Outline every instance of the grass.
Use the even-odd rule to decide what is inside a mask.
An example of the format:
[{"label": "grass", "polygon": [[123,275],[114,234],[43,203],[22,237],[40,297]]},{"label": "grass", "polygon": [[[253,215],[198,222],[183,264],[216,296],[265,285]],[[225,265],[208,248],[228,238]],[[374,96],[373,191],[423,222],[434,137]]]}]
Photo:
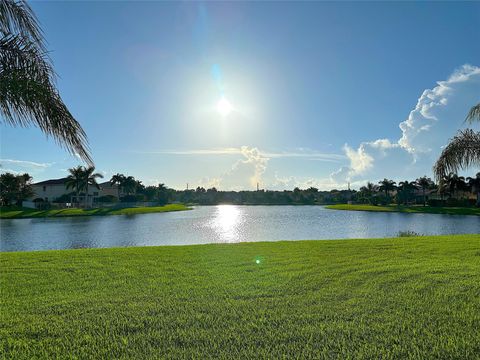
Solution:
[{"label": "grass", "polygon": [[55,217],[87,216],[119,215],[128,215],[163,212],[189,210],[190,208],[181,204],[170,204],[165,206],[149,207],[113,208],[76,209],[64,209],[40,210],[28,208],[14,207],[0,207],[0,218],[6,219],[21,218],[32,218]]},{"label": "grass", "polygon": [[325,207],[329,209],[340,210],[367,211],[378,212],[394,212],[417,213],[449,214],[450,215],[480,215],[480,208],[454,207],[435,207],[416,205],[415,206],[391,205],[382,206],[366,205],[361,204],[359,205],[338,204],[334,205],[329,205]]},{"label": "grass", "polygon": [[480,235],[459,235],[405,238],[335,241],[312,241],[108,249],[92,249],[15,253],[1,253],[0,357],[12,359],[56,358],[129,358],[133,359],[172,358],[253,358],[426,359],[478,359],[480,352]]}]

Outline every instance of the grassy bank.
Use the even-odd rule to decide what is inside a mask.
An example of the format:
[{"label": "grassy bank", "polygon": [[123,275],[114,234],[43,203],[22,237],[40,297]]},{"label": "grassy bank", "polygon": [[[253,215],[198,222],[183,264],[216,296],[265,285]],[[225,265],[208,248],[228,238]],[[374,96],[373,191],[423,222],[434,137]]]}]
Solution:
[{"label": "grassy bank", "polygon": [[362,211],[385,212],[394,212],[417,213],[449,214],[452,215],[480,215],[480,208],[451,207],[443,207],[417,206],[406,206],[388,205],[386,206],[362,205],[335,204],[337,205],[329,205],[325,207],[329,209],[340,210]]},{"label": "grassy bank", "polygon": [[80,216],[92,216],[115,215],[129,215],[151,213],[176,211],[189,210],[190,208],[180,204],[170,204],[170,205],[151,207],[138,207],[114,209],[110,208],[98,208],[83,210],[85,209],[66,209],[40,210],[27,208],[9,207],[4,207],[0,208],[0,218],[32,218],[55,217]]},{"label": "grassy bank", "polygon": [[0,254],[1,270],[0,352],[3,357],[15,359],[48,358],[290,358],[440,358],[475,359],[480,351],[480,235],[426,237],[338,241],[314,241],[191,246],[77,250]]}]

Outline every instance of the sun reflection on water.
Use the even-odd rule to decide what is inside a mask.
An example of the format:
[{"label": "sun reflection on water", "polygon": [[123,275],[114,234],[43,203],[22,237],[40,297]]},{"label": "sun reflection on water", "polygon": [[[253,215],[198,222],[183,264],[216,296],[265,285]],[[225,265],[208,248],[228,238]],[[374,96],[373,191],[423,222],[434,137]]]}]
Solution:
[{"label": "sun reflection on water", "polygon": [[225,242],[237,242],[241,240],[241,235],[239,231],[240,224],[244,221],[244,214],[242,210],[239,206],[233,205],[216,205],[215,215],[210,223],[210,226],[215,232],[220,239]]}]

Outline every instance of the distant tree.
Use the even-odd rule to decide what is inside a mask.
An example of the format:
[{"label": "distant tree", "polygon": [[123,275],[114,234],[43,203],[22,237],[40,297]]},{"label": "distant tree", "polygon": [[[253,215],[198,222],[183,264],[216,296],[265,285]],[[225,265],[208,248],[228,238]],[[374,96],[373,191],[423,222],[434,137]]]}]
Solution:
[{"label": "distant tree", "polygon": [[133,176],[129,176],[124,179],[122,187],[127,196],[133,194],[135,194],[137,185],[137,183],[134,177]]},{"label": "distant tree", "polygon": [[99,173],[95,173],[95,168],[94,166],[90,166],[86,168],[84,168],[84,176],[86,184],[86,194],[87,192],[86,200],[86,204],[87,206],[88,198],[89,186],[93,186],[98,189],[100,189],[100,187],[97,181],[97,179],[105,177],[103,175]]},{"label": "distant tree", "polygon": [[442,180],[445,184],[448,189],[451,196],[455,198],[455,196],[459,190],[465,190],[466,188],[466,184],[465,179],[463,176],[459,176],[455,173],[449,173],[449,174],[443,177]]},{"label": "distant tree", "polygon": [[75,191],[77,204],[79,204],[79,199],[80,193],[86,189],[87,185],[85,179],[85,170],[83,166],[78,166],[73,168],[68,169],[69,174],[66,179],[65,185],[67,190],[72,189]]},{"label": "distant tree", "polygon": [[120,199],[120,193],[124,184],[125,178],[126,177],[122,174],[118,173],[114,175],[113,175],[109,182],[111,186],[117,185],[117,198]]},{"label": "distant tree", "polygon": [[17,175],[18,186],[17,197],[17,206],[22,206],[23,201],[34,196],[34,192],[32,186],[32,182],[33,178],[27,173],[25,173],[21,175]]},{"label": "distant tree", "polygon": [[467,177],[467,179],[469,186],[470,186],[473,193],[476,194],[476,203],[477,207],[480,206],[480,172],[478,172],[475,177]]},{"label": "distant tree", "polygon": [[399,183],[398,189],[400,190],[398,201],[399,201],[403,200],[404,204],[408,204],[409,201],[413,193],[413,191],[417,189],[416,183],[412,181],[411,183],[407,180],[404,181],[400,182]]},{"label": "distant tree", "polygon": [[437,192],[440,196],[441,200],[445,200],[444,199],[446,195],[450,195],[448,191],[448,188],[445,182],[444,181],[440,181],[437,188]]},{"label": "distant tree", "polygon": [[378,190],[384,192],[386,198],[388,199],[390,195],[390,192],[394,191],[396,188],[396,182],[385,178],[381,182],[380,180]]},{"label": "distant tree", "polygon": [[169,192],[167,187],[162,183],[160,183],[157,187],[158,200],[160,204],[167,204],[169,200]]},{"label": "distant tree", "polygon": [[32,186],[32,178],[29,174],[25,173],[20,175],[15,175],[9,172],[0,175],[0,200],[1,204],[7,206],[11,205],[15,202],[17,206],[22,206],[23,201],[34,196],[34,192]]},{"label": "distant tree", "polygon": [[26,2],[22,0],[0,0],[0,117],[4,123],[14,126],[22,126],[33,125],[38,127],[45,133],[52,136],[55,140],[73,154],[77,154],[90,165],[92,161],[89,151],[85,132],[69,111],[61,98],[55,85],[55,73],[50,59],[46,50],[44,38],[34,13]]},{"label": "distant tree", "polygon": [[16,199],[16,195],[18,188],[18,182],[17,177],[13,174],[7,172],[0,175],[0,194],[1,202],[2,206],[10,206]]},{"label": "distant tree", "polygon": [[143,193],[147,201],[151,201],[156,199],[158,195],[158,188],[155,186],[147,186],[143,189]]},{"label": "distant tree", "polygon": [[369,203],[373,203],[373,196],[377,190],[377,188],[373,183],[369,182],[367,182],[366,186],[362,186],[360,189],[360,194],[362,198],[366,199]]},{"label": "distant tree", "polygon": [[135,180],[135,191],[138,192],[143,193],[144,189],[145,189],[145,185],[143,185],[142,181],[138,180]]},{"label": "distant tree", "polygon": [[415,183],[422,189],[423,199],[423,206],[426,206],[426,190],[432,188],[434,184],[430,177],[424,176],[417,179],[416,179]]}]

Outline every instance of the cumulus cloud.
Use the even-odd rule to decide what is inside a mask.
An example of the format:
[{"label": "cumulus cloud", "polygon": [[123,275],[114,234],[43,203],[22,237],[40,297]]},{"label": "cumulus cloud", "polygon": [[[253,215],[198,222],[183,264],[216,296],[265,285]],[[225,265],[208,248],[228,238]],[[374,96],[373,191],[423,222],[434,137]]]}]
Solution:
[{"label": "cumulus cloud", "polygon": [[264,184],[263,178],[268,162],[270,158],[261,153],[259,149],[255,147],[242,146],[236,151],[232,153],[242,155],[242,158],[234,162],[230,169],[217,177],[204,177],[199,180],[197,185],[206,188],[214,187],[223,190],[236,190],[255,189],[257,184]]},{"label": "cumulus cloud", "polygon": [[258,149],[245,146],[242,146],[240,154],[244,157],[233,164],[231,169],[220,177],[219,183],[219,187],[223,189],[255,189],[258,183],[263,183],[262,176],[266,169],[269,158],[262,154]]},{"label": "cumulus cloud", "polygon": [[480,101],[480,67],[465,65],[455,71],[447,80],[437,82],[437,86],[423,91],[415,106],[406,119],[398,124],[402,134],[396,142],[388,139],[380,139],[362,142],[356,149],[346,144],[343,150],[349,161],[349,166],[343,166],[329,176],[332,180],[342,184],[353,180],[360,181],[363,177],[376,178],[390,177],[394,179],[431,174],[431,167],[440,153],[442,148],[463,124],[463,120],[471,107]]},{"label": "cumulus cloud", "polygon": [[447,81],[439,81],[437,86],[432,89],[426,89],[419,98],[415,107],[410,113],[407,119],[399,124],[402,134],[398,142],[400,146],[410,153],[416,158],[423,153],[434,152],[439,150],[446,140],[436,136],[431,136],[432,133],[446,135],[450,137],[454,134],[461,124],[461,120],[464,119],[470,107],[480,100],[480,68],[469,65],[464,65],[453,73]]}]

